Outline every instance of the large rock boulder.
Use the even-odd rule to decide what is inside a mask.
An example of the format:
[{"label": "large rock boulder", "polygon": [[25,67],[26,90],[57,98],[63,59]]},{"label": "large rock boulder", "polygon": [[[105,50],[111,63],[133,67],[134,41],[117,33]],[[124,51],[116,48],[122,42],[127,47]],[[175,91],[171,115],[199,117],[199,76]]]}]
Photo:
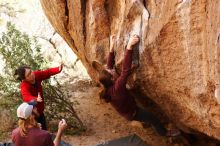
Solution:
[{"label": "large rock boulder", "polygon": [[46,15],[53,26],[69,45],[85,66],[92,79],[97,80],[97,71],[92,64],[94,61],[102,65],[106,64],[106,58],[108,54],[109,44],[109,36],[115,33],[117,37],[116,52],[117,52],[116,59],[117,68],[119,68],[124,54],[124,49],[130,34],[134,33],[139,35],[141,39],[139,45],[139,67],[132,75],[129,83],[130,87],[137,89],[143,94],[149,97],[159,105],[167,116],[175,122],[179,127],[188,132],[197,131],[220,140],[220,106],[216,97],[220,81],[220,42],[218,42],[220,35],[220,0],[214,0],[142,0],[63,0],[40,0]]}]

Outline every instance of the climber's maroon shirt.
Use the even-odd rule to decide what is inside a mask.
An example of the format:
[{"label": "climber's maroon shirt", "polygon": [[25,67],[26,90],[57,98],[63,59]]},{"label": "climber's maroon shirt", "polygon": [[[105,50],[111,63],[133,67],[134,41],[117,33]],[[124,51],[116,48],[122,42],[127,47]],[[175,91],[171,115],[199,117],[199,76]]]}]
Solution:
[{"label": "climber's maroon shirt", "polygon": [[[113,85],[107,89],[107,91],[104,96],[118,112],[124,117],[129,120],[131,120],[137,108],[136,103],[134,99],[129,93],[129,92],[126,88],[126,84],[128,77],[129,76],[131,72],[132,54],[132,50],[127,50],[126,48],[125,56],[123,62],[121,75],[116,79]],[[107,65],[108,69],[113,69],[114,61],[115,55],[114,57],[114,52],[110,52],[108,58],[108,60]]]}]

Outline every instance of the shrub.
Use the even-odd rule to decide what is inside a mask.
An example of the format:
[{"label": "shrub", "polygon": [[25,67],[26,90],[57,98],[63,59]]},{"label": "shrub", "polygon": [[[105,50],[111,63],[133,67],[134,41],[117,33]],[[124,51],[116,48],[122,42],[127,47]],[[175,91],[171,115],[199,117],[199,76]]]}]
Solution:
[{"label": "shrub", "polygon": [[[3,61],[3,69],[0,73],[0,106],[4,108],[9,110],[14,117],[16,117],[16,110],[18,105],[22,102],[20,92],[19,85],[20,83],[15,79],[14,72],[17,67],[24,65],[30,66],[33,70],[42,69],[48,68],[48,63],[42,56],[41,51],[41,47],[35,38],[32,38],[16,29],[14,25],[9,22],[7,24],[7,31],[2,33],[0,37],[0,56]],[[73,103],[69,99],[69,95],[61,91],[59,82],[56,80],[56,86],[51,85],[51,81],[48,80],[43,83],[45,103],[46,107],[45,110],[47,121],[56,121],[63,118],[67,120],[69,127],[67,133],[71,134],[78,133],[86,129],[85,128],[75,112],[73,107]],[[13,119],[16,121],[16,118]]]}]

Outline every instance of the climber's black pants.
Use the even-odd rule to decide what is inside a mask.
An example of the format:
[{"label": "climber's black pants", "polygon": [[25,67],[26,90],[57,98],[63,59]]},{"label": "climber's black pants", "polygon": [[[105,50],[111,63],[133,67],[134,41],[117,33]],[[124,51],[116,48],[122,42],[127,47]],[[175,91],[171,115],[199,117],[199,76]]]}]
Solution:
[{"label": "climber's black pants", "polygon": [[164,136],[166,135],[167,131],[160,121],[153,115],[149,112],[148,112],[145,110],[138,107],[138,108],[133,120],[140,121],[140,122],[149,123],[159,135]]},{"label": "climber's black pants", "polygon": [[47,130],[47,126],[46,119],[43,113],[41,114],[40,115],[40,116],[36,118],[37,122],[41,124],[42,130]]}]

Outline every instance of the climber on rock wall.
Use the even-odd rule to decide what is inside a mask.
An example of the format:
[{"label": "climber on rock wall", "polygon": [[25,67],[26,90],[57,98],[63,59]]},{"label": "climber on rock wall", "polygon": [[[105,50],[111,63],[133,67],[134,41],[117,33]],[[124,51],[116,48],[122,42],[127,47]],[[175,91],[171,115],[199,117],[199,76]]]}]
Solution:
[{"label": "climber on rock wall", "polygon": [[115,61],[115,54],[114,50],[115,36],[113,35],[110,39],[110,51],[107,62],[107,67],[101,71],[99,75],[99,79],[100,83],[104,86],[105,90],[105,92],[101,98],[103,98],[106,102],[110,102],[111,104],[116,110],[119,114],[128,120],[134,120],[139,121],[145,123],[150,123],[159,135],[164,136],[176,136],[180,134],[180,130],[166,130],[165,128],[157,118],[149,112],[137,106],[137,105],[134,99],[129,93],[128,89],[126,87],[127,80],[131,72],[133,46],[139,42],[139,36],[135,35],[131,35],[131,36],[128,42],[125,52],[125,54],[122,66],[122,71],[120,75],[117,74],[113,68]]}]

